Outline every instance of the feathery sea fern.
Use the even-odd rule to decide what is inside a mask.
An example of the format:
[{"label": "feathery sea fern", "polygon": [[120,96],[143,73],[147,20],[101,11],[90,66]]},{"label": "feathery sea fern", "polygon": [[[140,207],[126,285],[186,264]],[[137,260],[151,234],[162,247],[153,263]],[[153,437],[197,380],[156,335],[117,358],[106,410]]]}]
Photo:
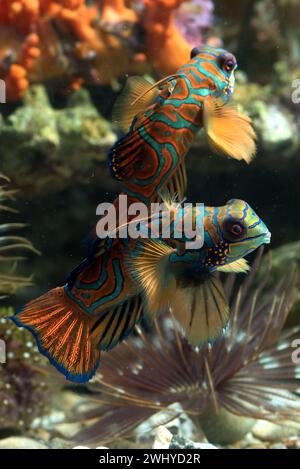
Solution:
[{"label": "feathery sea fern", "polygon": [[[22,223],[0,223],[0,295],[3,296],[15,293],[18,289],[32,284],[32,279],[30,278],[18,276],[15,272],[17,262],[18,262],[24,259],[24,255],[19,253],[26,252],[37,252],[30,241],[23,237],[11,233],[11,231],[17,230],[26,226]],[[4,176],[0,174],[0,212],[5,212],[16,213],[16,210],[7,205],[7,202],[13,200],[16,192],[7,188],[8,179]]]},{"label": "feathery sea fern", "polygon": [[179,333],[172,320],[163,317],[155,322],[155,334],[146,334],[137,326],[138,337],[129,340],[105,355],[95,379],[87,386],[91,394],[89,400],[90,408],[73,416],[73,420],[84,422],[85,426],[74,438],[78,441],[90,444],[106,442],[131,435],[136,427],[156,412],[163,410],[170,416],[170,420],[176,416],[174,410],[169,409],[170,404],[177,403],[200,424],[200,417],[210,405],[216,413],[222,409],[238,416],[267,420],[278,423],[286,419],[300,423],[300,400],[295,392],[299,390],[300,365],[292,362],[292,340],[300,334],[300,327],[282,330],[293,300],[297,273],[293,268],[290,273],[272,288],[268,287],[268,276],[255,287],[256,273],[260,262],[258,256],[250,273],[240,285],[234,274],[227,276],[225,287],[231,306],[232,315],[225,334],[212,344],[200,350],[193,349]]}]

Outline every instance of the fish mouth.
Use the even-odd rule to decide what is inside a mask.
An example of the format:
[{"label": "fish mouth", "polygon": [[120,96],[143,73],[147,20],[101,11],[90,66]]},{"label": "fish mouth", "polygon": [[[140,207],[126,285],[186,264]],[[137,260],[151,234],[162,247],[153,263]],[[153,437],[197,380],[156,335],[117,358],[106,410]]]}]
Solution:
[{"label": "fish mouth", "polygon": [[266,232],[268,233],[264,234],[264,244],[270,244],[271,237],[271,233],[270,232]]},{"label": "fish mouth", "polygon": [[225,93],[226,94],[229,96],[233,95],[235,82],[234,70],[233,70],[229,78],[226,78],[226,82]]}]

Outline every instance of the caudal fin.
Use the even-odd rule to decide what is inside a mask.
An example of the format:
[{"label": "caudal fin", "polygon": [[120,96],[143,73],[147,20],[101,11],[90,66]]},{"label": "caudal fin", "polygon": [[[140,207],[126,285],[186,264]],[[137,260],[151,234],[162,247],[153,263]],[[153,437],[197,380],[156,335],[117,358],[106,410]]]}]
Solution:
[{"label": "caudal fin", "polygon": [[92,378],[98,368],[100,357],[100,352],[97,347],[93,342],[90,332],[95,319],[83,310],[73,301],[68,297],[63,287],[59,287],[51,290],[42,296],[28,303],[22,310],[10,318],[19,326],[26,328],[33,334],[36,339],[38,347],[41,353],[47,357],[52,364],[70,380],[76,382],[85,382]]}]

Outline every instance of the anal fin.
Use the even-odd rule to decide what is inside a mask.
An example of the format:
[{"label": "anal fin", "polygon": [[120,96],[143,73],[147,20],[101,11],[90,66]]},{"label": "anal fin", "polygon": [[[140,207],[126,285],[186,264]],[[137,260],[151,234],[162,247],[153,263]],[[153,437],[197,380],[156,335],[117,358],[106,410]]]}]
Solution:
[{"label": "anal fin", "polygon": [[131,298],[130,298],[123,303],[103,312],[99,318],[97,318],[91,330],[91,340],[95,347],[101,350],[108,350],[112,348],[127,337],[141,319],[143,311],[143,304],[140,296],[136,296]]}]

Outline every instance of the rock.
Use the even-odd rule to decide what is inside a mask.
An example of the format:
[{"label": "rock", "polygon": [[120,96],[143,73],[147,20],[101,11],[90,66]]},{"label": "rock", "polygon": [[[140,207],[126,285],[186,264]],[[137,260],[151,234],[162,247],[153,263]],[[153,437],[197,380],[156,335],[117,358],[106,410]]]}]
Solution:
[{"label": "rock", "polygon": [[250,432],[248,433],[247,433],[243,439],[238,441],[238,442],[228,445],[226,445],[227,448],[238,449],[246,449],[258,446],[259,447],[265,447],[265,446],[261,441],[260,439],[254,437],[252,433]]},{"label": "rock", "polygon": [[56,437],[52,439],[51,440],[49,443],[50,448],[53,449],[73,449],[74,447],[74,442],[67,441],[61,438]]},{"label": "rock", "polygon": [[190,440],[180,437],[175,436],[172,439],[169,449],[218,449],[217,447],[209,443],[203,442],[194,442]]},{"label": "rock", "polygon": [[80,423],[63,423],[55,426],[54,429],[59,435],[65,438],[72,438],[73,436],[74,435],[80,431],[82,427],[82,424]]},{"label": "rock", "polygon": [[170,444],[173,437],[172,433],[165,427],[163,426],[159,426],[156,431],[153,445],[153,449],[168,449]]},{"label": "rock", "polygon": [[280,443],[276,443],[278,444],[274,444],[269,447],[269,449],[287,449],[287,448],[284,444]]},{"label": "rock", "polygon": [[266,449],[269,448],[265,445],[261,443],[259,443],[261,444],[258,443],[254,444],[247,446],[247,449]]},{"label": "rock", "polygon": [[263,420],[259,420],[255,425],[252,430],[253,435],[261,440],[266,441],[280,441],[288,437],[300,435],[300,425],[293,422],[285,422],[286,425],[279,425]]},{"label": "rock", "polygon": [[0,441],[0,449],[50,449],[46,445],[33,439],[25,437],[9,437]]},{"label": "rock", "polygon": [[74,178],[83,178],[85,174],[89,175],[94,168],[94,162],[106,161],[107,150],[114,142],[116,138],[111,129],[111,124],[102,117],[94,105],[87,90],[81,89],[71,96],[63,109],[55,109],[51,104],[45,89],[41,84],[30,87],[24,98],[22,106],[17,107],[15,111],[6,118],[0,120],[0,153],[2,164],[2,171],[10,177],[15,184],[33,193],[37,193],[65,188],[74,182]]},{"label": "rock", "polygon": [[220,444],[230,444],[242,439],[248,432],[250,432],[255,423],[254,419],[237,416],[229,412],[223,408],[220,409],[219,413],[216,413],[212,404],[209,404],[204,412],[199,418],[200,424],[209,442]]},{"label": "rock", "polygon": [[296,449],[300,449],[300,440],[297,440],[295,443],[295,447]]},{"label": "rock", "polygon": [[[136,431],[136,435],[137,442],[143,444],[152,443],[151,430],[161,425],[167,428],[173,435],[199,441],[203,439],[204,436],[194,424],[187,414],[185,413],[180,405],[178,403],[170,405],[167,412],[162,411],[152,416],[140,425],[139,426]],[[174,410],[174,415],[179,415],[171,421],[170,419],[170,409]]]},{"label": "rock", "polygon": [[255,113],[257,116],[255,119],[255,127],[261,138],[264,149],[268,151],[278,150],[281,147],[286,147],[293,144],[294,139],[297,132],[293,117],[286,109],[282,109],[279,105],[275,104],[268,105],[260,101],[256,103]]},{"label": "rock", "polygon": [[35,419],[32,423],[31,428],[34,429],[42,428],[45,430],[51,430],[57,425],[62,424],[65,420],[65,413],[61,411],[54,410],[49,414]]}]

